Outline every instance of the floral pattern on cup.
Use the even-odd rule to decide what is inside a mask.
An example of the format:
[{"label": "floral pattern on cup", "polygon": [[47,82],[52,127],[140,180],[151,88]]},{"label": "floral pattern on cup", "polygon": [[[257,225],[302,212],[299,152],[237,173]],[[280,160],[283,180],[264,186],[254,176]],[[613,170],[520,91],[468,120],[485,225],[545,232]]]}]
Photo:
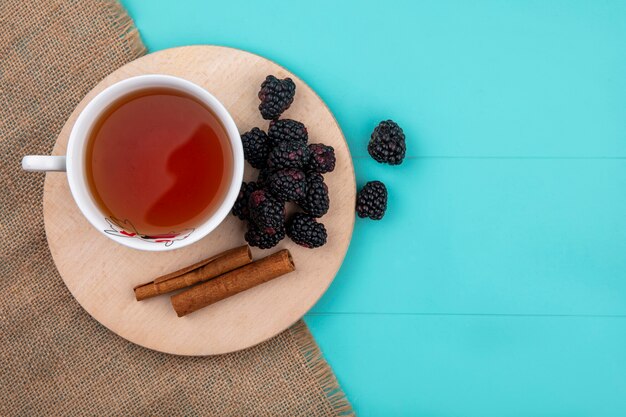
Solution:
[{"label": "floral pattern on cup", "polygon": [[179,232],[175,232],[153,235],[140,234],[129,220],[120,221],[119,219],[113,218],[104,218],[110,226],[110,229],[103,230],[105,233],[119,237],[134,238],[153,243],[163,244],[167,247],[171,246],[176,241],[180,241],[186,239],[195,229],[186,229]]}]

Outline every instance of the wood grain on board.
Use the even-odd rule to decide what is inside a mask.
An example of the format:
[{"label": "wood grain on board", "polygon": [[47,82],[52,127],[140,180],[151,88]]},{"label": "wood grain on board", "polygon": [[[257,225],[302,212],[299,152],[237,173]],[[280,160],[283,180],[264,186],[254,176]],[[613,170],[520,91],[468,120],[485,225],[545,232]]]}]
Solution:
[{"label": "wood grain on board", "polygon": [[[321,219],[328,231],[329,239],[324,247],[312,250],[300,247],[285,238],[277,247],[265,251],[253,249],[255,259],[285,248],[291,250],[297,271],[208,307],[183,318],[177,318],[167,295],[139,302],[134,299],[133,287],[227,249],[243,244],[244,224],[231,215],[206,238],[191,246],[167,252],[147,252],[130,249],[111,241],[94,229],[82,215],[71,196],[65,173],[49,173],[46,177],[44,193],[45,227],[52,255],[60,273],[73,296],[95,319],[119,335],[137,344],[159,351],[184,355],[209,355],[236,351],[259,343],[283,331],[305,314],[326,290],[339,269],[348,248],[354,224],[355,178],[349,150],[342,133],[331,112],[313,90],[284,68],[262,57],[235,49],[213,46],[190,46],[166,50],[145,56],[117,70],[102,81],[84,98],[67,122],[59,136],[52,154],[61,155],[65,153],[69,134],[78,114],[95,95],[115,82],[137,75],[155,73],[175,75],[192,81],[204,87],[221,101],[231,114],[241,133],[256,126],[266,129],[268,124],[259,114],[257,92],[266,75],[273,74],[280,78],[290,76],[297,85],[296,100],[282,117],[300,120],[307,126],[311,143],[321,142],[335,147],[337,162],[335,171],[324,176],[329,188],[331,204],[329,212]],[[252,179],[257,171],[246,165],[245,178]]]}]

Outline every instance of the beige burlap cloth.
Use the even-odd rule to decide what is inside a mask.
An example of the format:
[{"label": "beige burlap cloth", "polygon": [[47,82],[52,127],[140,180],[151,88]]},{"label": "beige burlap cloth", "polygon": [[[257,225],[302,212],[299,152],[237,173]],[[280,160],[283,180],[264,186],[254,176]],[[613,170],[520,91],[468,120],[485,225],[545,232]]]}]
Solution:
[{"label": "beige burlap cloth", "polygon": [[69,415],[123,415],[308,416],[351,415],[353,411],[303,321],[266,343],[241,352],[217,357],[182,357],[154,352],[135,345],[117,336],[92,319],[70,295],[56,269],[47,246],[42,215],[42,190],[44,175],[20,171],[20,160],[24,154],[49,154],[62,126],[81,98],[105,76],[146,52],[137,31],[121,6],[113,1],[63,0],[1,0],[0,5],[0,390],[0,416]]}]

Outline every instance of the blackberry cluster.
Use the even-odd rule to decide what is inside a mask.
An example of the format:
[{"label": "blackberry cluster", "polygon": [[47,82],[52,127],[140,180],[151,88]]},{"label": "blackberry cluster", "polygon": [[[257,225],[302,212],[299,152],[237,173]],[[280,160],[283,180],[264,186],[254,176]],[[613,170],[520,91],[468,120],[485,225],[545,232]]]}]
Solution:
[{"label": "blackberry cluster", "polygon": [[300,122],[290,119],[281,119],[279,120],[274,120],[269,124],[268,135],[271,145],[275,146],[279,143],[285,141],[298,141],[306,144],[308,140],[308,133],[304,124]]},{"label": "blackberry cluster", "polygon": [[388,196],[386,187],[381,181],[371,181],[366,183],[357,196],[356,211],[359,217],[364,218],[368,217],[373,220],[380,220],[384,216],[387,206],[387,198]]},{"label": "blackberry cluster", "polygon": [[275,171],[270,168],[264,168],[259,170],[257,179],[256,183],[257,183],[259,188],[266,188],[268,184],[269,180],[269,176]]},{"label": "blackberry cluster", "polygon": [[278,198],[283,201],[296,201],[300,200],[306,196],[307,188],[307,180],[305,174],[300,170],[292,168],[288,168],[286,169],[278,170],[270,175],[268,186],[270,191]]},{"label": "blackberry cluster", "polygon": [[260,129],[255,127],[251,130],[241,135],[241,139],[244,152],[244,156],[251,166],[258,169],[263,168],[267,165],[267,159],[270,152],[270,149],[268,137],[266,133]]},{"label": "blackberry cluster", "polygon": [[311,144],[308,146],[310,154],[309,162],[307,167],[309,171],[320,173],[326,173],[334,171],[336,160],[333,146],[329,146],[319,143],[321,144]]},{"label": "blackberry cluster", "polygon": [[[280,80],[270,74],[262,84],[259,94],[261,101],[259,108],[264,119],[271,120],[267,133],[256,127],[241,135],[245,158],[252,167],[259,169],[256,182],[242,183],[241,189],[232,209],[232,214],[248,223],[244,238],[252,246],[267,249],[274,247],[288,234],[295,243],[308,248],[314,248],[324,245],[327,239],[327,233],[323,224],[316,220],[328,212],[330,204],[328,188],[321,174],[331,172],[335,169],[336,160],[333,147],[319,143],[308,145],[308,134],[306,126],[301,122],[290,119],[277,119],[292,104],[295,93],[295,85],[291,79]],[[305,212],[296,213],[287,223],[285,204],[292,201]]]},{"label": "blackberry cluster", "polygon": [[284,204],[280,202],[268,192],[264,190],[258,190],[251,193],[249,199],[249,216],[251,221],[255,223],[258,228],[265,233],[273,235],[279,231],[284,229],[285,223],[285,208]]},{"label": "blackberry cluster", "polygon": [[297,244],[307,248],[316,248],[324,245],[327,240],[327,232],[324,225],[316,221],[316,219],[309,215],[301,213],[296,213],[287,225],[287,235]]},{"label": "blackberry cluster", "polygon": [[272,75],[268,75],[262,84],[258,96],[261,101],[259,109],[263,118],[267,120],[273,120],[278,119],[283,112],[290,107],[294,99],[296,87],[295,83],[289,78],[281,80]]},{"label": "blackberry cluster", "polygon": [[372,133],[368,146],[368,152],[378,163],[386,163],[392,165],[398,165],[402,163],[405,156],[406,150],[405,136],[402,129],[396,123],[391,120],[379,122],[379,124]]},{"label": "blackberry cluster", "polygon": [[321,217],[328,212],[330,201],[329,202],[328,188],[324,181],[323,176],[317,173],[309,173],[307,180],[307,192],[303,199],[298,201],[298,205],[302,208],[304,212],[314,217]]},{"label": "blackberry cluster", "polygon": [[272,169],[276,170],[286,168],[303,168],[309,162],[310,152],[305,143],[297,141],[284,141],[278,143],[271,151],[267,160],[267,165]]},{"label": "blackberry cluster", "polygon": [[241,220],[248,220],[250,212],[249,211],[249,199],[251,194],[259,188],[258,184],[254,182],[245,183],[247,182],[242,182],[242,185],[240,191],[232,209],[232,214],[239,218]]},{"label": "blackberry cluster", "polygon": [[261,249],[268,249],[273,247],[277,245],[285,236],[285,228],[276,231],[276,233],[272,234],[266,233],[258,228],[255,223],[249,221],[247,231],[244,236],[245,240],[251,246],[257,247]]}]

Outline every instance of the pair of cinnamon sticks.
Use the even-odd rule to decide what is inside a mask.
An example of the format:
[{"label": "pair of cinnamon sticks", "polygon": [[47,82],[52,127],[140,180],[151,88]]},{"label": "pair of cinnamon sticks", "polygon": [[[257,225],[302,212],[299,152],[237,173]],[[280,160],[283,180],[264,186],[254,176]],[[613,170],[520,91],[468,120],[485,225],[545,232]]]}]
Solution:
[{"label": "pair of cinnamon sticks", "polygon": [[295,265],[288,250],[282,250],[254,262],[249,247],[247,245],[229,250],[158,278],[146,284],[134,287],[135,297],[139,301],[188,287],[190,288],[171,297],[171,303],[178,316],[181,317],[248,289],[295,270]]}]

